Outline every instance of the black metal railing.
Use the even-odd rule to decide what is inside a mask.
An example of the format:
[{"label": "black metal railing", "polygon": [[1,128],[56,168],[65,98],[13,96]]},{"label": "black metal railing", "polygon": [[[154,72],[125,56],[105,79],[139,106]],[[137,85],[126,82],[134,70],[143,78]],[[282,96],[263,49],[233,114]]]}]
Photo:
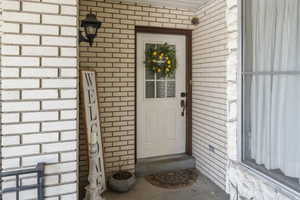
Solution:
[{"label": "black metal railing", "polygon": [[[15,193],[16,197],[16,200],[20,200],[20,193],[21,191],[37,189],[37,200],[44,200],[44,167],[45,163],[38,163],[36,167],[31,169],[27,169],[15,171],[4,172],[0,173],[0,179],[6,178],[15,177],[15,183],[16,181],[15,187],[6,188],[1,190],[0,193],[0,199],[2,199],[3,194],[8,193]],[[37,179],[36,184],[30,185],[24,185],[24,186],[21,184],[20,177],[24,175],[28,175],[29,174],[35,174]]]}]

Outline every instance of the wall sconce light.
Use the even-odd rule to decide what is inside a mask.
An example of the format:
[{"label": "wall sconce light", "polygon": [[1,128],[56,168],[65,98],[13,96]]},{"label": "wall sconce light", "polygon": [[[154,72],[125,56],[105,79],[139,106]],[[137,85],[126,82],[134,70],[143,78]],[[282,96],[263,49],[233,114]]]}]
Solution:
[{"label": "wall sconce light", "polygon": [[89,15],[88,13],[85,19],[81,21],[81,27],[83,27],[84,28],[85,36],[83,35],[81,30],[79,30],[79,42],[89,42],[90,46],[92,46],[95,37],[96,37],[98,29],[101,27],[102,22],[97,20],[96,15],[91,12],[93,11],[90,11]]},{"label": "wall sconce light", "polygon": [[197,17],[193,17],[191,21],[192,25],[198,25],[200,23],[200,19]]}]

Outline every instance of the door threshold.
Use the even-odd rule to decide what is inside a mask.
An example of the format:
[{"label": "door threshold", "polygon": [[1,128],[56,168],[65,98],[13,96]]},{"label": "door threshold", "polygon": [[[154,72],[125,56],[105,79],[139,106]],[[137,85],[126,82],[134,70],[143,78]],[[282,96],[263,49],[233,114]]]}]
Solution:
[{"label": "door threshold", "polygon": [[158,173],[170,171],[186,169],[195,168],[195,160],[193,157],[186,154],[175,154],[177,155],[172,155],[155,157],[140,159],[137,160],[136,169],[136,175],[139,176],[145,176]]}]

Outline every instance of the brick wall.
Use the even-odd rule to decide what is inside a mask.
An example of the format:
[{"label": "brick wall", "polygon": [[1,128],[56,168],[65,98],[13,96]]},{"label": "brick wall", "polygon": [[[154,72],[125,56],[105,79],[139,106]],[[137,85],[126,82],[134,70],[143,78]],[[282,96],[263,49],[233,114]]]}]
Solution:
[{"label": "brick wall", "polygon": [[[0,64],[1,62],[1,48],[2,44],[1,46],[2,38],[2,0],[0,0]],[[0,169],[2,169],[2,159],[0,159]],[[1,185],[2,180],[0,180],[0,190],[2,190],[2,183]],[[1,154],[2,150],[0,147],[0,158],[2,154],[2,152]],[[0,79],[1,77],[1,64],[0,66]],[[0,110],[2,110],[2,105],[0,102]],[[0,145],[2,142],[1,137],[1,133],[0,136]],[[0,125],[0,134],[2,131],[2,129]],[[1,113],[0,116],[0,124],[2,120],[1,119]],[[1,80],[0,82],[0,89],[1,87]],[[0,100],[1,98],[1,91],[0,93]],[[1,200],[1,196],[0,199]]]},{"label": "brick wall", "polygon": [[[135,159],[135,26],[147,26],[188,29],[193,28],[190,20],[194,13],[184,10],[172,9],[153,7],[146,4],[141,5],[129,4],[112,3],[108,0],[80,0],[80,19],[84,18],[91,8],[97,15],[98,19],[102,21],[103,24],[93,46],[89,48],[87,43],[80,44],[80,68],[91,68],[97,71],[97,75],[98,93],[103,141],[104,145],[105,169],[107,174],[121,169],[126,170],[133,170]],[[85,133],[81,130],[80,137],[80,174],[81,190],[84,191],[83,187],[87,184],[87,172],[86,137]]]},{"label": "brick wall", "polygon": [[[2,171],[14,170],[22,168],[33,167],[39,162],[46,162],[46,186],[45,191],[46,199],[58,199],[63,200],[76,199],[77,191],[77,78],[77,0],[37,0],[31,1],[3,0],[3,27],[1,61],[1,129]],[[22,199],[34,198],[36,194],[32,190],[22,194]],[[7,181],[2,184],[4,188],[13,183]],[[9,195],[4,195],[2,199],[14,199]]]},{"label": "brick wall", "polygon": [[[211,0],[201,7],[197,14],[200,19],[200,23],[193,32],[193,95],[192,99],[193,105],[193,120],[192,124],[193,136],[193,154],[196,159],[196,167],[219,186],[225,190],[226,176],[227,152],[226,112],[227,114],[226,99],[226,61],[228,56],[227,41],[228,34],[225,17],[226,9],[226,0]],[[215,148],[212,151],[210,147]]]}]

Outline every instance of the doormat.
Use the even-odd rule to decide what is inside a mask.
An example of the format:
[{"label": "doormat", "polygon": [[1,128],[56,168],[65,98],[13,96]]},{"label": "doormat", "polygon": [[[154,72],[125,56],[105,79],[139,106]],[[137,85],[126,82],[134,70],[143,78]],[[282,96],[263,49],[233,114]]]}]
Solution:
[{"label": "doormat", "polygon": [[145,178],[147,181],[153,185],[163,188],[170,189],[176,189],[193,185],[197,180],[199,174],[198,173],[196,169],[184,169],[186,170],[181,170],[166,172],[156,174],[147,176]]}]

